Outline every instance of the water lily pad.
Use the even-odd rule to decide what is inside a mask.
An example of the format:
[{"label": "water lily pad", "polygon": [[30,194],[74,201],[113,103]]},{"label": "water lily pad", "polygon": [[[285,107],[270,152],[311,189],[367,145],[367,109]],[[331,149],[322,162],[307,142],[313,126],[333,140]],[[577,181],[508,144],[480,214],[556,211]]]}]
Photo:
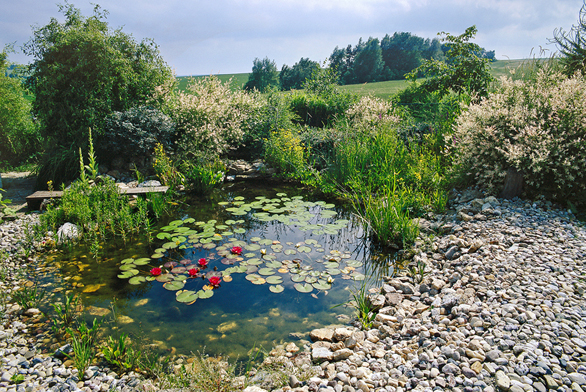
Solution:
[{"label": "water lily pad", "polygon": [[259,250],[261,247],[260,245],[256,244],[249,244],[245,246],[245,249],[251,251]]},{"label": "water lily pad", "polygon": [[202,248],[208,250],[214,249],[216,246],[216,244],[212,243],[207,243],[203,245]]},{"label": "water lily pad", "polygon": [[337,269],[339,267],[339,263],[337,262],[332,261],[328,261],[323,264],[325,268],[330,269]]},{"label": "water lily pad", "polygon": [[165,232],[160,232],[162,233],[158,233],[156,237],[161,240],[166,239],[168,239],[172,236],[169,233]]},{"label": "water lily pad", "polygon": [[176,294],[176,299],[177,301],[182,303],[191,304],[195,302],[199,297],[199,295],[197,292],[188,290],[184,290],[182,291],[178,291]]},{"label": "water lily pad", "polygon": [[311,248],[307,246],[301,246],[297,248],[298,251],[302,253],[309,253],[311,252]]},{"label": "water lily pad", "polygon": [[229,231],[223,231],[225,232],[221,232],[220,235],[223,235],[221,236],[226,237],[234,235],[234,233]]},{"label": "water lily pad", "polygon": [[313,291],[313,287],[311,284],[305,283],[307,284],[296,283],[294,286],[296,290],[302,293],[308,293],[312,291]]},{"label": "water lily pad", "polygon": [[267,276],[269,277],[265,278],[267,283],[272,284],[280,284],[283,282],[283,278],[280,276]]},{"label": "water lily pad", "polygon": [[298,252],[296,250],[292,249],[286,249],[283,253],[286,255],[294,255]]},{"label": "water lily pad", "polygon": [[176,291],[181,289],[184,287],[184,283],[182,281],[174,280],[169,282],[168,282],[163,285],[164,288],[171,291]]},{"label": "water lily pad", "polygon": [[328,269],[327,272],[331,275],[339,275],[341,273],[340,269],[332,268],[334,269]]},{"label": "water lily pad", "polygon": [[251,238],[250,237],[250,241],[255,242],[257,242],[261,240],[263,238],[256,236]]},{"label": "water lily pad", "polygon": [[308,283],[313,284],[311,283],[315,283],[319,280],[316,277],[309,275],[305,277],[305,282]]},{"label": "water lily pad", "polygon": [[261,275],[267,276],[276,274],[275,273],[275,270],[271,268],[262,268],[257,272]]},{"label": "water lily pad", "polygon": [[169,261],[164,264],[165,269],[166,268],[172,268],[178,265],[179,264],[175,261]]},{"label": "water lily pad", "polygon": [[135,265],[133,264],[124,264],[126,265],[122,265],[119,267],[121,271],[127,271],[135,268]]},{"label": "water lily pad", "polygon": [[136,261],[132,258],[128,258],[121,261],[121,263],[122,265],[127,264],[134,264],[134,261]]},{"label": "water lily pad", "polygon": [[356,260],[349,260],[345,263],[349,266],[357,268],[362,266],[364,264],[360,261]]},{"label": "water lily pad", "polygon": [[354,280],[357,281],[362,281],[366,278],[364,274],[359,273],[355,271],[351,274],[351,275]]},{"label": "water lily pad", "polygon": [[179,244],[175,242],[171,241],[171,242],[164,243],[162,247],[165,249],[173,249],[177,248]]},{"label": "water lily pad", "polygon": [[257,258],[254,258],[247,260],[247,262],[250,265],[260,265],[264,262],[263,261]]},{"label": "water lily pad", "polygon": [[260,278],[252,281],[250,282],[256,285],[261,285],[266,283],[266,280],[264,278]]},{"label": "water lily pad", "polygon": [[198,294],[198,298],[203,299],[208,299],[214,295],[213,290],[200,290],[196,293]]},{"label": "water lily pad", "polygon": [[173,280],[173,275],[171,274],[163,274],[158,276],[157,275],[156,280],[159,282],[164,283],[169,282]]},{"label": "water lily pad", "polygon": [[330,290],[332,286],[331,284],[325,281],[324,281],[321,280],[316,283],[313,284],[313,287],[318,290]]},{"label": "water lily pad", "polygon": [[280,293],[284,291],[284,287],[281,285],[271,285],[270,287],[269,285],[269,290],[274,293]]},{"label": "water lily pad", "polygon": [[233,232],[237,234],[242,234],[246,232],[246,230],[242,228],[236,228],[238,229],[234,229]]},{"label": "water lily pad", "polygon": [[257,242],[261,245],[262,245],[266,246],[271,245],[273,244],[273,240],[269,239],[262,239]]},{"label": "water lily pad", "polygon": [[226,282],[230,282],[234,279],[230,276],[232,275],[224,275],[223,278],[224,281]]},{"label": "water lily pad", "polygon": [[136,265],[145,265],[149,264],[150,260],[149,258],[141,258],[134,261],[135,266]]},{"label": "water lily pad", "polygon": [[297,274],[292,274],[291,276],[291,280],[296,283],[301,282],[305,280],[305,276],[304,276]]},{"label": "water lily pad", "polygon": [[119,278],[122,279],[127,279],[132,277],[138,274],[139,271],[135,269],[131,270],[125,271],[124,272],[116,276]]},{"label": "water lily pad", "polygon": [[224,230],[228,229],[228,226],[226,225],[217,225],[214,227],[218,230]]},{"label": "water lily pad", "polygon": [[129,284],[136,285],[140,284],[146,281],[146,280],[144,276],[135,276],[129,279]]}]

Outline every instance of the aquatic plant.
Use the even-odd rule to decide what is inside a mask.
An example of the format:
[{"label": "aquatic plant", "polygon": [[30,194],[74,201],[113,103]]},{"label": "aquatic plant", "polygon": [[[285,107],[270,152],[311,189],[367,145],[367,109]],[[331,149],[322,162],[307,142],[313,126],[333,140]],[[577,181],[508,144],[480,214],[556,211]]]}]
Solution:
[{"label": "aquatic plant", "polygon": [[33,308],[37,308],[39,304],[43,299],[46,294],[44,290],[39,290],[37,284],[32,285],[34,286],[29,287],[25,286],[18,290],[13,293],[13,298],[24,311]]}]

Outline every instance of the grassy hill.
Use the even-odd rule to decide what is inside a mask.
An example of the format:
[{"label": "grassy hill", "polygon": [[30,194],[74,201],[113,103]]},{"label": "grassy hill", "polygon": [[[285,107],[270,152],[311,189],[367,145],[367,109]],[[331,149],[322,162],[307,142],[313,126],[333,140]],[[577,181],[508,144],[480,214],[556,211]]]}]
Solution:
[{"label": "grassy hill", "polygon": [[[408,82],[405,80],[395,80],[389,81],[339,86],[341,90],[351,92],[360,95],[370,95],[381,98],[387,99],[400,90],[406,87]],[[510,74],[510,70],[515,69],[533,60],[524,60],[514,59],[512,60],[501,60],[491,63],[491,69],[492,73],[495,78]],[[241,89],[248,80],[249,73],[241,73],[237,74],[226,74],[216,75],[223,81],[228,81],[232,76],[233,80],[233,89]],[[185,90],[189,77],[184,76],[176,78],[179,80],[179,89]],[[206,77],[204,76],[196,76],[195,78]]]}]

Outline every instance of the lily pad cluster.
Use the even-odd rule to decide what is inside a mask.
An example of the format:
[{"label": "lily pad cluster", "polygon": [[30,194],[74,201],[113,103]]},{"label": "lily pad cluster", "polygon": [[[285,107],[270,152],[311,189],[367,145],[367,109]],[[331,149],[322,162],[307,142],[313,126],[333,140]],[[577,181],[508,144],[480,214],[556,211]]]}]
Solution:
[{"label": "lily pad cluster", "polygon": [[[327,293],[336,278],[361,280],[365,278],[360,269],[362,262],[351,259],[351,253],[334,250],[327,251],[315,238],[299,242],[282,242],[267,238],[253,237],[245,241],[236,237],[246,233],[244,219],[230,220],[220,223],[216,220],[196,221],[193,217],[174,221],[163,227],[156,237],[164,242],[149,258],[127,259],[121,262],[119,278],[128,279],[130,284],[139,284],[149,281],[160,281],[166,290],[176,291],[176,300],[190,305],[198,299],[211,298],[214,289],[220,288],[220,282],[230,283],[233,274],[246,274],[245,279],[256,285],[267,285],[270,292],[279,294],[289,287],[301,293]],[[243,197],[236,197],[231,201],[221,202],[228,212],[238,217],[246,215],[261,222],[276,221],[293,226],[302,231],[311,231],[313,235],[336,234],[350,222],[344,219],[333,220],[337,213],[333,209],[335,205],[320,201],[316,202],[305,201],[299,196],[289,198],[286,194],[278,194],[278,198],[271,199],[260,196],[246,204]],[[198,286],[197,282],[204,286],[198,290],[186,290],[185,286]],[[196,261],[194,255],[205,252],[207,256]]]}]

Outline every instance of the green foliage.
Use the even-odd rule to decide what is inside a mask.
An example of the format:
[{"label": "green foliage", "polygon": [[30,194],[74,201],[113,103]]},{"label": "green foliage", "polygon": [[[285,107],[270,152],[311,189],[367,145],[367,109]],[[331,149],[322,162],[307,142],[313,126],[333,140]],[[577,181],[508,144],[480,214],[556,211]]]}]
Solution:
[{"label": "green foliage", "polygon": [[578,74],[568,78],[554,69],[541,68],[534,79],[513,81],[509,78],[502,79],[495,92],[482,102],[472,105],[458,118],[451,149],[454,155],[455,172],[472,183],[476,183],[492,192],[499,192],[502,188],[505,175],[509,168],[514,168],[523,174],[525,190],[530,194],[543,194],[563,202],[569,201],[579,206],[585,205],[586,183],[586,137],[584,125],[586,118],[586,78]]},{"label": "green foliage", "polygon": [[286,176],[301,180],[307,173],[307,166],[306,157],[307,153],[299,135],[299,131],[295,128],[283,129],[272,132],[265,144],[265,161],[271,166],[281,170]]},{"label": "green foliage", "polygon": [[559,51],[562,55],[561,61],[565,68],[566,75],[570,76],[578,71],[586,74],[586,3],[585,1],[580,10],[579,15],[578,24],[573,26],[567,33],[562,28],[554,30],[554,38],[549,41],[555,43]]},{"label": "green foliage", "polygon": [[[48,143],[49,153],[55,150],[65,153],[75,151],[88,143],[84,132],[89,128],[95,129],[101,139],[105,118],[115,111],[123,112],[133,107],[143,104],[154,91],[155,87],[172,80],[172,72],[162,59],[155,43],[149,39],[136,43],[131,35],[110,28],[105,20],[108,13],[95,6],[92,17],[85,17],[71,4],[59,5],[59,10],[66,19],[62,23],[53,17],[47,25],[34,29],[32,38],[24,47],[25,54],[32,56],[31,75],[26,81],[34,94],[33,111],[41,126],[41,133]],[[62,175],[52,178],[41,178],[42,184],[49,180],[59,183],[66,179]],[[56,171],[45,168],[38,175],[56,175]],[[52,160],[46,160],[42,166],[54,164]],[[68,176],[74,173],[65,172]]]},{"label": "green foliage", "polygon": [[102,352],[106,361],[115,366],[123,372],[134,370],[139,365],[141,357],[141,351],[133,348],[131,343],[127,343],[128,334],[122,333],[117,340],[109,336],[108,341],[102,349]]},{"label": "green foliage", "polygon": [[409,276],[413,279],[414,283],[418,284],[422,282],[424,280],[425,276],[429,275],[430,271],[426,270],[427,266],[424,262],[420,260],[415,265],[411,265],[407,267],[406,271],[408,276]]},{"label": "green foliage", "polygon": [[50,318],[51,322],[51,329],[56,336],[62,336],[67,330],[77,319],[79,315],[79,308],[80,304],[79,299],[74,292],[68,295],[63,291],[63,302],[52,303],[55,312],[55,316]]},{"label": "green foliage", "polygon": [[177,132],[180,136],[176,142],[177,158],[189,160],[196,158],[214,158],[226,152],[231,147],[238,146],[242,141],[244,136],[251,128],[257,113],[262,106],[263,100],[258,98],[258,94],[231,89],[231,81],[224,83],[214,76],[204,78],[192,79],[187,88],[187,92],[175,92],[171,86],[165,86],[157,91],[154,101],[161,105],[164,113],[168,115],[175,123]]},{"label": "green foliage", "polygon": [[16,373],[15,373],[10,377],[10,381],[15,384],[19,384],[23,382],[24,382],[25,378],[24,374]]},{"label": "green foliage", "polygon": [[212,189],[223,183],[226,170],[226,168],[222,161],[218,160],[211,161],[203,160],[196,162],[192,162],[184,161],[181,166],[181,171],[186,180],[186,184],[193,193],[204,194],[209,193]]},{"label": "green foliage", "polygon": [[275,61],[271,60],[267,57],[261,60],[257,57],[253,62],[253,68],[248,80],[244,87],[245,90],[257,90],[262,93],[263,93],[273,86],[277,87],[279,84],[279,79],[278,72]]},{"label": "green foliage", "polygon": [[235,390],[234,384],[236,376],[236,366],[225,361],[220,358],[215,358],[207,356],[203,354],[195,355],[195,359],[191,364],[185,365],[181,365],[181,368],[173,374],[167,375],[161,384],[165,387],[172,387],[187,388],[204,392],[218,392],[231,391]]},{"label": "green foliage", "polygon": [[33,308],[37,308],[42,301],[45,295],[46,294],[44,290],[39,290],[36,284],[30,287],[25,286],[18,290],[13,293],[13,298],[19,305],[23,311],[29,309]]},{"label": "green foliage", "polygon": [[406,78],[414,82],[418,76],[423,75],[426,79],[417,87],[428,93],[435,92],[439,94],[440,98],[452,91],[460,94],[464,93],[484,97],[488,95],[488,89],[493,78],[490,72],[490,60],[477,56],[481,49],[476,43],[468,42],[475,37],[477,31],[476,26],[471,26],[463,34],[456,36],[443,32],[439,34],[446,36],[442,40],[449,49],[446,54],[446,63],[436,59],[424,60],[422,65],[408,74]]},{"label": "green foliage", "polygon": [[320,67],[319,63],[314,61],[309,60],[309,58],[301,58],[299,62],[290,67],[286,65],[283,66],[279,75],[280,84],[282,90],[298,89],[302,88],[306,80],[311,77],[313,72]]},{"label": "green foliage", "polygon": [[368,41],[360,48],[354,60],[353,70],[357,83],[374,82],[381,80],[384,65],[381,48],[378,39],[370,37]]},{"label": "green foliage", "polygon": [[155,147],[154,156],[155,158],[153,164],[154,169],[158,177],[163,185],[169,186],[171,190],[177,189],[180,185],[184,185],[185,181],[185,177],[176,167],[174,163],[165,152],[162,144],[157,144]]},{"label": "green foliage", "polygon": [[336,305],[333,308],[344,305],[353,307],[356,313],[356,316],[360,322],[363,330],[367,330],[371,328],[377,314],[373,308],[368,293],[367,282],[363,281],[359,289],[355,290],[350,290],[352,299],[344,303]]},{"label": "green foliage", "polygon": [[42,139],[37,128],[32,120],[30,103],[24,96],[24,89],[21,83],[20,79],[7,76],[6,71],[9,65],[8,59],[8,53],[11,48],[5,48],[0,54],[0,165],[19,165],[33,160],[34,161],[41,150]]},{"label": "green foliage", "polygon": [[359,99],[353,94],[341,92],[337,89],[336,76],[334,72],[330,69],[320,69],[314,70],[311,78],[307,80],[304,86],[305,91],[293,93],[290,99],[290,108],[296,117],[294,122],[312,127],[324,127],[334,123],[337,118],[342,117],[348,108]]},{"label": "green foliage", "polygon": [[170,150],[174,148],[175,126],[170,118],[157,109],[147,106],[139,106],[123,112],[114,112],[105,119],[103,136],[99,141],[96,147],[102,159],[111,159],[120,156],[150,157],[153,153],[156,144],[161,143],[165,149]]},{"label": "green foliage", "polygon": [[71,345],[74,356],[70,356],[69,354],[65,353],[69,358],[73,360],[74,367],[78,370],[78,373],[81,378],[95,357],[96,353],[95,346],[96,348],[96,337],[101,324],[101,322],[94,318],[92,327],[88,329],[85,322],[80,324],[76,331],[68,327],[67,331],[71,338]]}]

